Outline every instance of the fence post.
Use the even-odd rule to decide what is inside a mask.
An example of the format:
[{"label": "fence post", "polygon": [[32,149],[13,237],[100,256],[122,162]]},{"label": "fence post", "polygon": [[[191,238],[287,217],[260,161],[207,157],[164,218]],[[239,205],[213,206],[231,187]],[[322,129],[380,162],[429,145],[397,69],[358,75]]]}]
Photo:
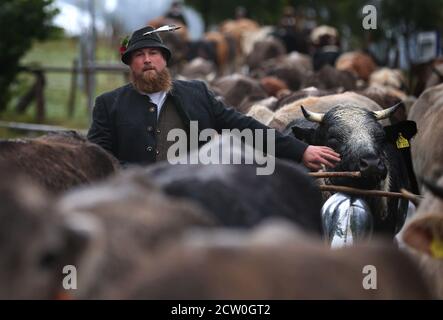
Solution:
[{"label": "fence post", "polygon": [[41,70],[37,70],[35,71],[36,81],[36,121],[39,122],[43,122],[45,118],[45,98],[44,94],[45,84],[46,82],[44,72]]},{"label": "fence post", "polygon": [[77,89],[77,79],[79,64],[78,59],[74,59],[73,62],[73,66],[71,78],[71,83],[69,96],[68,105],[68,117],[71,119],[74,113],[75,104]]},{"label": "fence post", "polygon": [[[32,80],[34,80],[34,82],[29,90],[21,97],[20,97],[16,106],[15,109],[18,114],[20,114],[24,113],[36,96],[37,84],[37,79],[36,77]],[[27,72],[31,71],[27,68],[23,66],[22,71]],[[33,74],[35,75],[34,71]]]}]

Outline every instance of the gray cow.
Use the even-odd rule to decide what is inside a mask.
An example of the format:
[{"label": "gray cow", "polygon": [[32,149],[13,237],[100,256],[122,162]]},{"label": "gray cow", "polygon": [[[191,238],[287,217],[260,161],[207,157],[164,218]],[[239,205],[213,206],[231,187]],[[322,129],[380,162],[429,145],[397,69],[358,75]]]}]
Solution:
[{"label": "gray cow", "polygon": [[436,182],[424,182],[428,190],[425,194],[425,197],[420,204],[415,215],[406,223],[401,233],[400,239],[406,246],[418,262],[429,284],[433,288],[433,292],[439,299],[443,299],[443,176]]},{"label": "gray cow", "polygon": [[1,170],[0,197],[0,299],[56,299],[67,298],[96,299],[119,298],[123,297],[122,287],[131,281],[132,275],[141,270],[148,270],[157,252],[161,250],[162,246],[174,241],[183,231],[196,226],[209,227],[214,225],[208,214],[195,205],[183,200],[172,199],[148,182],[139,179],[140,172],[128,172],[102,184],[84,188],[63,196],[56,201],[37,186],[19,174],[5,168]]},{"label": "gray cow", "polygon": [[328,249],[322,242],[307,236],[298,228],[287,221],[268,222],[248,232],[225,229],[188,235],[177,245],[172,247],[159,257],[149,274],[139,274],[131,289],[127,289],[130,298],[143,299],[428,299],[432,297],[415,263],[406,255],[391,245],[381,242],[335,250]]},{"label": "gray cow", "polygon": [[[443,84],[427,89],[418,99],[411,108],[408,119],[416,122],[418,131],[416,136],[411,143],[411,150],[414,170],[418,178],[425,177],[432,180],[438,179],[443,173],[443,146],[442,142],[443,138]],[[422,192],[424,191],[420,182],[420,187]]]},{"label": "gray cow", "polygon": [[[289,124],[286,131],[292,131],[296,137],[305,140],[308,144],[329,146],[341,155],[341,162],[332,170],[337,171],[361,171],[362,177],[357,179],[351,178],[330,178],[325,183],[365,189],[372,189],[398,192],[402,188],[410,189],[410,179],[407,164],[407,157],[402,154],[397,143],[400,135],[405,139],[409,139],[415,134],[415,124],[411,122],[403,122],[384,128],[378,121],[389,117],[395,111],[397,106],[379,111],[371,111],[355,105],[337,105],[325,113],[319,113],[311,112],[301,107],[304,115],[304,119],[297,119]],[[387,198],[362,197],[368,204],[373,215],[375,231],[384,233],[392,238],[399,231],[405,220],[408,204],[406,200],[399,200],[395,198]]]},{"label": "gray cow", "polygon": [[64,131],[60,132],[54,132],[35,138],[0,140],[0,161],[10,168],[15,168],[35,181],[53,193],[60,193],[78,185],[91,183],[105,178],[113,174],[118,171],[119,167],[118,161],[109,153],[97,145],[86,140],[86,138],[73,131]]}]

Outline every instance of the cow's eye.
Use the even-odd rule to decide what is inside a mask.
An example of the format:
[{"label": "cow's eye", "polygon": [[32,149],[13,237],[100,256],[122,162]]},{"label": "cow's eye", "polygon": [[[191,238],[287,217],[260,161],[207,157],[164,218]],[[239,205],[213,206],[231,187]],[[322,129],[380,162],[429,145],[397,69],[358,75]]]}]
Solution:
[{"label": "cow's eye", "polygon": [[338,139],[334,137],[330,137],[328,140],[328,144],[332,146],[337,146],[339,143]]},{"label": "cow's eye", "polygon": [[381,133],[382,134],[377,134],[374,136],[376,141],[379,142],[384,142],[386,138],[385,134]]}]

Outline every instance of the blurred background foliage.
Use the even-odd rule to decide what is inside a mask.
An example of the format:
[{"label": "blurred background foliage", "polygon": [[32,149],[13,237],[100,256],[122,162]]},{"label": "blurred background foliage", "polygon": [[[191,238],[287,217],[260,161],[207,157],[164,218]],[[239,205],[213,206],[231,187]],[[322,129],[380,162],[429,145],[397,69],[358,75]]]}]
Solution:
[{"label": "blurred background foliage", "polygon": [[56,37],[62,34],[61,30],[51,25],[51,20],[59,11],[55,8],[51,8],[52,0],[2,0],[0,4],[0,64],[2,69],[0,79],[0,111],[4,109],[11,96],[11,87],[19,70],[19,64],[20,60],[31,47],[34,40],[44,40],[50,37]]}]

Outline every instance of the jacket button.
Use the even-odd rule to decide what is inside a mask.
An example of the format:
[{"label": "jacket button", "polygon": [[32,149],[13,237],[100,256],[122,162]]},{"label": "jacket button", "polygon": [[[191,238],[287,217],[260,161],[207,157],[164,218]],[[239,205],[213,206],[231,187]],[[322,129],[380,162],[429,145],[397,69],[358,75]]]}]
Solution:
[{"label": "jacket button", "polygon": [[151,126],[148,126],[147,129],[148,132],[151,132],[155,129]]},{"label": "jacket button", "polygon": [[159,129],[157,129],[156,132],[158,134],[162,131]]},{"label": "jacket button", "polygon": [[159,150],[156,150],[156,155],[159,155],[160,151],[159,153]]},{"label": "jacket button", "polygon": [[149,152],[153,151],[153,148],[150,146],[149,146],[145,149]]},{"label": "jacket button", "polygon": [[150,107],[149,110],[151,112],[155,112],[156,110],[156,108],[154,107]]}]

